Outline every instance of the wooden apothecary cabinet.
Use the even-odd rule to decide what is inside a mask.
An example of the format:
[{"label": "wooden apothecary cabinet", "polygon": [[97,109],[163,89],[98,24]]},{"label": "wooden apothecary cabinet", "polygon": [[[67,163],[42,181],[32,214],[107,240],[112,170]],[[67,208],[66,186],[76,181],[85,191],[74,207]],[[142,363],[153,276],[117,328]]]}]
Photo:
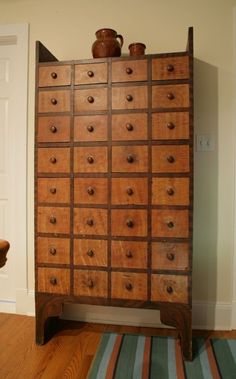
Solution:
[{"label": "wooden apothecary cabinet", "polygon": [[189,28],[187,50],[182,52],[141,56],[60,62],[39,42],[37,42],[36,83],[35,187],[36,315],[36,341],[41,345],[45,339],[45,326],[47,319],[61,314],[65,302],[160,309],[162,323],[179,328],[184,357],[191,360],[191,295],[192,249],[193,177],[193,29]]}]

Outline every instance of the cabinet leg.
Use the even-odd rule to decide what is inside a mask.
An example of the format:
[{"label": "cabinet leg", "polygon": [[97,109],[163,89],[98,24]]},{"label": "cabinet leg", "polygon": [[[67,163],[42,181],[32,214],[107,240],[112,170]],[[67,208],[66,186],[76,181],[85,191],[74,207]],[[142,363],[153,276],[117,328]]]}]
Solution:
[{"label": "cabinet leg", "polygon": [[175,306],[166,304],[160,307],[161,320],[164,324],[175,327],[178,329],[184,359],[191,361],[192,359],[192,314],[191,309],[184,307],[186,306],[177,305]]},{"label": "cabinet leg", "polygon": [[37,294],[36,297],[36,343],[39,345],[43,345],[46,341],[55,331],[55,318],[58,318],[62,314],[63,304],[64,303],[63,298],[47,295],[41,294]]}]

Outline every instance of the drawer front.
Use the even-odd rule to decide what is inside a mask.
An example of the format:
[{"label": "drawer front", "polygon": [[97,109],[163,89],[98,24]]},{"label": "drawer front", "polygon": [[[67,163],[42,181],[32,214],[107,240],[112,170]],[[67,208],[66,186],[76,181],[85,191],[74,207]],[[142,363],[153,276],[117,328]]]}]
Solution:
[{"label": "drawer front", "polygon": [[111,295],[113,299],[141,300],[147,300],[147,275],[144,273],[135,273],[113,272],[111,276]]},{"label": "drawer front", "polygon": [[74,171],[78,173],[78,172],[83,173],[106,173],[107,171],[107,147],[75,147],[74,150]]},{"label": "drawer front", "polygon": [[152,60],[152,80],[162,80],[185,79],[189,79],[189,58],[188,56],[185,56],[181,57],[174,57],[156,58]]},{"label": "drawer front", "polygon": [[148,96],[147,95],[148,91],[146,86],[129,86],[125,87],[113,87],[112,90],[112,109],[143,109],[147,108],[148,101],[147,100]]},{"label": "drawer front", "polygon": [[135,113],[133,114],[120,114],[112,115],[112,138],[114,141],[131,140],[147,140],[147,113]]},{"label": "drawer front", "polygon": [[91,266],[103,266],[103,267],[107,266],[107,240],[76,239],[74,241],[74,264],[76,265]]},{"label": "drawer front", "polygon": [[188,206],[190,204],[189,191],[189,178],[175,178],[152,178],[152,204],[157,205],[184,205]]},{"label": "drawer front", "polygon": [[152,269],[161,270],[189,270],[189,247],[188,243],[179,243],[157,242],[152,242]]},{"label": "drawer front", "polygon": [[177,275],[173,275],[153,274],[151,281],[151,300],[153,301],[170,302],[188,304],[188,277],[183,275],[179,276]]},{"label": "drawer front", "polygon": [[111,230],[112,236],[143,237],[147,237],[147,210],[121,209],[113,209],[111,212]]},{"label": "drawer front", "polygon": [[51,293],[69,295],[70,293],[70,270],[68,269],[54,268],[38,268],[38,292]]},{"label": "drawer front", "polygon": [[147,178],[112,178],[112,189],[111,193],[112,197],[112,204],[117,205],[121,204],[124,205],[143,205],[147,204],[148,200],[148,183]]},{"label": "drawer front", "polygon": [[38,96],[38,112],[40,113],[55,112],[70,112],[70,97],[71,95],[70,90],[60,90],[56,91],[39,91]]},{"label": "drawer front", "polygon": [[71,83],[71,66],[69,65],[57,65],[53,66],[49,65],[51,66],[43,66],[39,67],[39,71],[38,84],[39,87],[62,86],[70,85]]},{"label": "drawer front", "polygon": [[70,171],[70,148],[38,148],[38,173],[69,173]]},{"label": "drawer front", "polygon": [[70,203],[70,179],[68,178],[39,178],[38,181],[37,196],[38,194],[38,202],[51,203]]},{"label": "drawer front", "polygon": [[74,292],[75,296],[98,297],[107,298],[108,294],[108,277],[107,272],[103,271],[87,270],[74,270]]},{"label": "drawer front", "polygon": [[187,84],[178,84],[174,85],[159,85],[153,86],[152,91],[152,108],[179,108],[184,107],[188,108],[190,106],[189,99],[189,85]]},{"label": "drawer front", "polygon": [[189,238],[189,214],[188,210],[166,210],[156,209],[152,211],[152,237],[164,237]]},{"label": "drawer front", "polygon": [[74,98],[75,104],[74,103],[75,111],[75,112],[96,111],[103,110],[107,110],[107,88],[92,88],[90,89],[79,89],[75,90],[74,94]]},{"label": "drawer front", "polygon": [[37,263],[58,264],[70,264],[70,240],[67,238],[53,238],[41,237],[37,237]]},{"label": "drawer front", "polygon": [[148,172],[148,146],[112,146],[112,172]]},{"label": "drawer front", "polygon": [[163,146],[152,146],[152,171],[158,173],[188,173],[190,169],[189,162],[189,145],[167,145]]},{"label": "drawer front", "polygon": [[138,269],[147,269],[147,242],[125,241],[112,241],[111,250],[112,251],[111,256],[111,261],[112,267]]},{"label": "drawer front", "polygon": [[107,210],[103,209],[85,208],[75,208],[74,211],[74,234],[91,235],[106,235],[107,233]]},{"label": "drawer front", "polygon": [[185,139],[189,139],[189,112],[166,112],[164,113],[152,113],[152,138],[158,140],[158,139],[163,140]]},{"label": "drawer front", "polygon": [[70,232],[70,209],[65,207],[38,207],[37,216],[37,232],[42,233],[56,233],[69,234]]},{"label": "drawer front", "polygon": [[124,61],[120,61],[112,62],[112,81],[115,82],[123,82],[142,81],[146,81],[147,79],[147,60],[128,60]]},{"label": "drawer front", "polygon": [[38,117],[38,130],[37,141],[40,142],[69,142],[70,140],[70,117],[68,116],[53,116],[49,117],[45,116],[40,116],[42,117]]},{"label": "drawer front", "polygon": [[79,141],[106,141],[107,139],[107,125],[108,119],[107,115],[93,115],[91,116],[76,116],[74,119],[74,140],[75,142]]},{"label": "drawer front", "polygon": [[107,196],[108,198],[107,189],[107,179],[105,178],[75,178],[74,181],[74,203],[83,204],[107,204]]},{"label": "drawer front", "polygon": [[106,83],[107,81],[108,76],[107,71],[107,64],[105,63],[97,63],[93,64],[81,64],[75,65],[75,83],[76,85],[85,84]]}]

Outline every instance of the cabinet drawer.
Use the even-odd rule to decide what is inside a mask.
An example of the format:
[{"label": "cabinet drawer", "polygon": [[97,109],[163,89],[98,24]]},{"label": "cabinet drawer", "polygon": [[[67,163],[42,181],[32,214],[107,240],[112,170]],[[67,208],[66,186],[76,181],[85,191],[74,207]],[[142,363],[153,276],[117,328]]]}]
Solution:
[{"label": "cabinet drawer", "polygon": [[75,208],[74,211],[74,234],[91,235],[106,235],[107,233],[107,210],[103,209],[85,208]]},{"label": "cabinet drawer", "polygon": [[147,300],[147,275],[144,273],[139,273],[113,272],[111,276],[111,295],[113,299],[142,300]]},{"label": "cabinet drawer", "polygon": [[147,210],[121,209],[113,209],[111,212],[111,228],[112,236],[142,237],[147,237]]},{"label": "cabinet drawer", "polygon": [[70,232],[70,209],[65,207],[38,207],[37,212],[37,232],[42,233],[56,233],[69,234]]},{"label": "cabinet drawer", "polygon": [[130,205],[134,204],[139,205],[143,205],[147,204],[148,200],[148,185],[147,178],[112,178],[112,204],[119,205],[119,204]]},{"label": "cabinet drawer", "polygon": [[189,214],[188,210],[166,210],[156,209],[152,211],[152,237],[164,237],[189,238]]},{"label": "cabinet drawer", "polygon": [[75,178],[74,181],[74,202],[80,204],[107,204],[107,179],[105,178]]},{"label": "cabinet drawer", "polygon": [[83,173],[106,173],[107,171],[107,147],[75,147],[74,150],[74,171],[78,173],[78,172]]},{"label": "cabinet drawer", "polygon": [[186,108],[190,106],[189,99],[189,85],[187,84],[177,84],[175,85],[157,85],[152,87],[152,108],[179,108],[186,107]]},{"label": "cabinet drawer", "polygon": [[49,117],[45,116],[40,116],[42,117],[38,117],[38,130],[37,141],[40,142],[69,142],[70,140],[70,117],[68,116],[53,116]]},{"label": "cabinet drawer", "polygon": [[38,157],[37,161],[38,169],[38,173],[69,173],[70,171],[70,148],[38,148]]},{"label": "cabinet drawer", "polygon": [[147,108],[147,100],[148,96],[147,95],[148,91],[146,86],[129,86],[125,87],[113,87],[112,90],[112,108],[115,109],[138,109]]},{"label": "cabinet drawer", "polygon": [[142,81],[146,81],[147,79],[147,60],[127,60],[123,61],[120,61],[112,62],[112,81],[115,82],[123,82]]},{"label": "cabinet drawer", "polygon": [[38,96],[38,113],[55,112],[69,112],[70,110],[70,94],[71,96],[70,90],[59,90],[55,91],[39,91]]},{"label": "cabinet drawer", "polygon": [[75,104],[74,103],[75,111],[76,112],[92,111],[107,110],[107,88],[90,88],[88,89],[79,89],[75,90],[74,94],[74,98]]},{"label": "cabinet drawer", "polygon": [[189,196],[189,178],[176,178],[170,177],[172,178],[152,178],[152,204],[157,205],[189,205],[190,201]]},{"label": "cabinet drawer", "polygon": [[53,203],[70,203],[70,179],[68,178],[39,178],[38,181],[37,193],[38,195],[38,202]]},{"label": "cabinet drawer", "polygon": [[125,140],[147,140],[147,113],[133,113],[131,114],[120,114],[112,115],[112,138],[114,141]]},{"label": "cabinet drawer", "polygon": [[39,71],[38,84],[39,87],[62,86],[71,85],[71,66],[69,65],[51,65],[49,66],[43,66],[39,67]]},{"label": "cabinet drawer", "polygon": [[189,166],[189,145],[166,145],[164,146],[152,146],[152,171],[159,173],[185,173],[189,172],[190,167]]},{"label": "cabinet drawer", "polygon": [[108,276],[107,272],[103,271],[87,270],[74,270],[74,292],[75,296],[101,297],[106,298],[108,295]]},{"label": "cabinet drawer", "polygon": [[107,115],[93,115],[91,116],[76,116],[74,119],[74,140],[75,142],[80,141],[106,141],[107,139],[107,125],[108,119]]},{"label": "cabinet drawer", "polygon": [[107,240],[76,239],[74,241],[74,265],[93,266],[107,266]]},{"label": "cabinet drawer", "polygon": [[148,146],[112,146],[112,172],[148,172]]},{"label": "cabinet drawer", "polygon": [[147,242],[125,241],[112,241],[111,250],[112,251],[111,256],[111,261],[112,267],[146,269],[147,267]]},{"label": "cabinet drawer", "polygon": [[38,268],[38,292],[52,293],[69,295],[70,293],[70,270],[68,269],[54,268]]},{"label": "cabinet drawer", "polygon": [[157,242],[152,242],[152,269],[161,270],[189,270],[189,247],[188,243],[179,243]]},{"label": "cabinet drawer", "polygon": [[96,63],[94,64],[81,64],[75,65],[75,84],[77,85],[84,84],[105,83],[107,82],[107,63]]},{"label": "cabinet drawer", "polygon": [[156,58],[152,60],[152,80],[162,80],[185,79],[189,79],[189,58],[190,57],[186,56],[174,57]]},{"label": "cabinet drawer", "polygon": [[188,277],[183,275],[179,276],[177,275],[173,275],[153,274],[151,281],[151,300],[154,301],[168,302],[181,303],[188,304]]},{"label": "cabinet drawer", "polygon": [[189,112],[166,112],[164,113],[152,113],[152,137],[155,141],[155,139],[167,140],[167,139],[171,140],[176,139],[189,139]]},{"label": "cabinet drawer", "polygon": [[69,264],[70,262],[70,240],[67,238],[53,238],[41,237],[37,237],[37,263],[60,264]]}]

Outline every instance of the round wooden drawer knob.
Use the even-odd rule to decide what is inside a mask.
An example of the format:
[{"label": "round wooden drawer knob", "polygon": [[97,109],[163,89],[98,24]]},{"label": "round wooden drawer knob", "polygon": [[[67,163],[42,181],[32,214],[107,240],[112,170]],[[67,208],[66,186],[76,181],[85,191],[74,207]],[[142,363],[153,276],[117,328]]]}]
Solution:
[{"label": "round wooden drawer knob", "polygon": [[132,102],[133,100],[133,96],[129,94],[126,96],[126,100],[129,102]]},{"label": "round wooden drawer knob", "polygon": [[173,93],[171,92],[167,94],[167,97],[169,100],[173,100],[175,97]]},{"label": "round wooden drawer knob", "polygon": [[57,278],[55,277],[51,277],[50,280],[50,284],[54,286],[57,285]]},{"label": "round wooden drawer knob", "polygon": [[92,133],[94,131],[94,127],[92,125],[88,125],[87,128],[88,132]]},{"label": "round wooden drawer knob", "polygon": [[91,79],[94,75],[94,72],[92,71],[88,71],[87,74]]},{"label": "round wooden drawer knob", "polygon": [[93,219],[89,218],[89,220],[88,218],[86,222],[87,224],[87,225],[92,227],[94,224],[94,223]]},{"label": "round wooden drawer knob", "polygon": [[134,161],[134,156],[132,154],[128,154],[126,160],[127,158],[127,162],[129,163],[133,163]]},{"label": "round wooden drawer knob", "polygon": [[52,72],[51,75],[52,78],[55,79],[57,78],[57,73],[56,72]]},{"label": "round wooden drawer knob", "polygon": [[54,106],[55,105],[57,104],[57,99],[53,98],[52,97],[51,102]]},{"label": "round wooden drawer knob", "polygon": [[127,251],[126,253],[126,257],[130,259],[131,257],[132,259],[133,255],[131,251]]},{"label": "round wooden drawer knob", "polygon": [[134,192],[132,188],[130,187],[128,187],[126,191],[128,195],[128,196],[132,196]]},{"label": "round wooden drawer knob", "polygon": [[87,282],[88,289],[89,288],[93,288],[94,287],[94,283],[93,280],[89,279]]},{"label": "round wooden drawer knob", "polygon": [[126,129],[129,131],[133,131],[133,125],[129,123],[126,124]]},{"label": "round wooden drawer knob", "polygon": [[171,221],[167,222],[168,229],[169,228],[171,229],[174,228],[174,224],[173,221]]},{"label": "round wooden drawer knob", "polygon": [[174,70],[174,66],[172,64],[168,64],[167,67],[167,71],[169,72],[173,72]]},{"label": "round wooden drawer knob", "polygon": [[53,125],[51,127],[50,125],[50,130],[52,133],[56,133],[57,131],[57,127]]},{"label": "round wooden drawer knob", "polygon": [[94,253],[92,249],[90,249],[87,251],[87,255],[90,257],[93,257],[94,255]]},{"label": "round wooden drawer knob", "polygon": [[134,227],[134,223],[132,219],[128,219],[126,222],[127,227],[132,228]]},{"label": "round wooden drawer knob", "polygon": [[166,191],[169,196],[173,196],[174,194],[174,189],[171,187],[169,187],[169,189],[168,187]]},{"label": "round wooden drawer knob", "polygon": [[94,195],[94,191],[95,192],[93,187],[89,186],[87,189],[87,193],[91,196]]},{"label": "round wooden drawer knob", "polygon": [[54,156],[50,158],[50,162],[53,164],[55,164],[57,161],[56,156],[55,158]]},{"label": "round wooden drawer knob", "polygon": [[132,284],[130,283],[126,283],[125,286],[126,290],[131,291],[133,288]]},{"label": "round wooden drawer knob", "polygon": [[172,294],[173,292],[173,288],[171,286],[167,286],[166,290],[168,294]]},{"label": "round wooden drawer knob", "polygon": [[167,124],[167,128],[171,130],[175,128],[175,124],[171,122],[168,122]]},{"label": "round wooden drawer knob", "polygon": [[169,261],[173,261],[175,259],[175,255],[172,253],[167,253],[167,258]]},{"label": "round wooden drawer knob", "polygon": [[56,255],[56,251],[57,253],[56,249],[57,248],[51,247],[49,251],[51,255],[54,255],[52,256]]},{"label": "round wooden drawer knob", "polygon": [[51,216],[50,219],[50,223],[52,224],[56,224],[57,221],[55,216]]},{"label": "round wooden drawer knob", "polygon": [[87,99],[88,102],[92,104],[94,101],[94,97],[90,96],[88,96]]},{"label": "round wooden drawer knob", "polygon": [[89,164],[93,164],[94,162],[94,160],[93,155],[92,157],[91,155],[87,157],[87,161]]},{"label": "round wooden drawer knob", "polygon": [[126,73],[129,75],[131,75],[133,72],[132,68],[128,67],[126,69]]},{"label": "round wooden drawer knob", "polygon": [[50,189],[50,193],[52,194],[56,194],[56,189],[57,188],[53,187],[51,188]]},{"label": "round wooden drawer knob", "polygon": [[170,163],[174,163],[175,161],[175,160],[174,156],[170,155],[168,156],[167,157],[167,161]]}]

